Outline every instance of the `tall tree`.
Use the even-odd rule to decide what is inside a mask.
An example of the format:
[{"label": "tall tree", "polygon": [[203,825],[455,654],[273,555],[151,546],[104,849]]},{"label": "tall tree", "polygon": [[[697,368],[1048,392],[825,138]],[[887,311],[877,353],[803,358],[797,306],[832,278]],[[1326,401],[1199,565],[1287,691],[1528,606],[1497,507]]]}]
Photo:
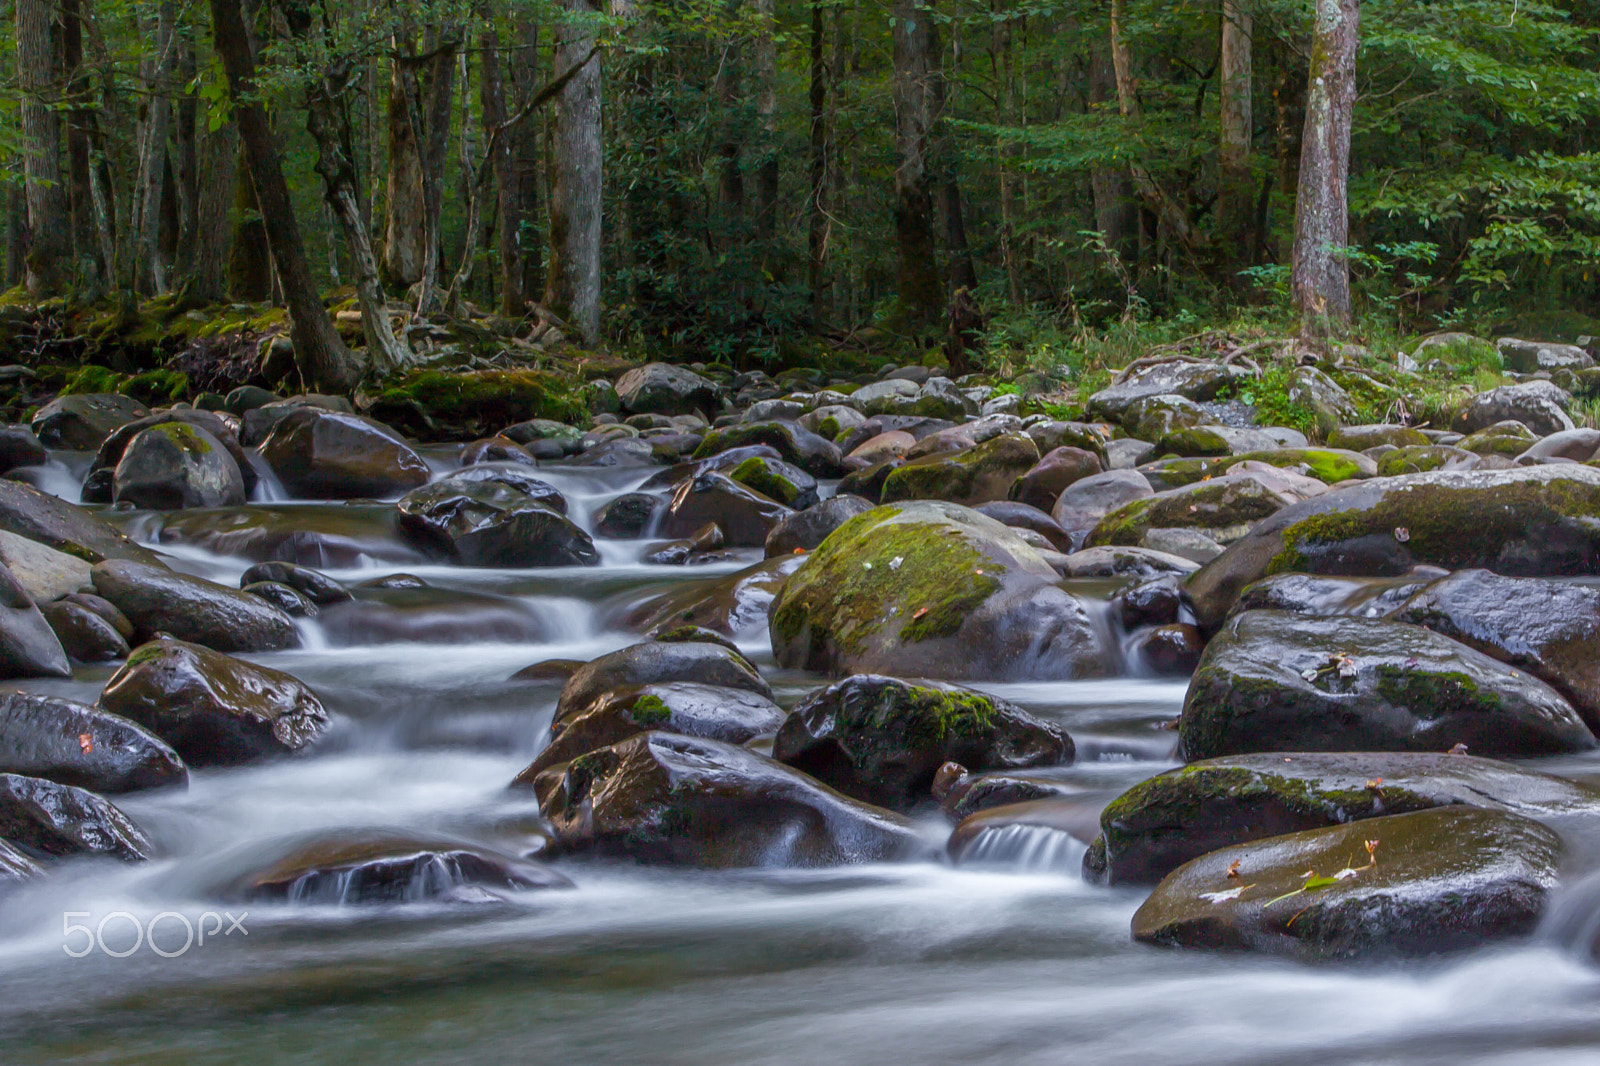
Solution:
[{"label": "tall tree", "polygon": [[21,123],[24,146],[24,172],[27,213],[26,286],[32,295],[55,294],[64,283],[70,255],[70,226],[61,171],[60,129],[56,107],[61,89],[60,51],[54,17],[55,5],[49,0],[17,0],[15,7],[18,82],[21,90]]},{"label": "tall tree", "polygon": [[1254,248],[1255,194],[1251,162],[1253,134],[1253,0],[1223,0],[1221,21],[1219,167],[1217,214],[1218,244],[1230,284],[1237,284],[1237,271],[1251,264]]},{"label": "tall tree", "polygon": [[1359,0],[1315,0],[1312,56],[1300,161],[1291,285],[1295,306],[1301,316],[1303,335],[1312,340],[1345,335],[1351,327],[1353,315],[1347,254],[1349,235],[1347,192],[1352,119],[1356,95],[1355,75],[1359,32]]},{"label": "tall tree", "polygon": [[257,95],[255,55],[241,4],[233,0],[209,0],[215,48],[227,78],[234,113],[271,251],[280,278],[290,318],[290,334],[301,371],[318,387],[342,390],[353,388],[362,373],[359,360],[344,346],[319,298],[310,269],[272,129]]},{"label": "tall tree", "polygon": [[928,155],[936,117],[937,99],[934,81],[938,39],[931,8],[918,0],[893,0],[893,102],[896,114],[897,165],[894,175],[894,212],[897,241],[897,279],[901,313],[908,328],[916,335],[933,329],[944,315],[944,295],[936,251],[932,178],[929,171]]},{"label": "tall tree", "polygon": [[546,302],[552,311],[579,331],[584,341],[593,342],[599,336],[600,316],[603,154],[602,131],[602,72],[596,44],[595,19],[601,9],[594,0],[562,0],[571,17],[561,29],[555,47],[555,77],[566,80],[555,101],[551,133],[553,164],[549,209],[550,242]]}]

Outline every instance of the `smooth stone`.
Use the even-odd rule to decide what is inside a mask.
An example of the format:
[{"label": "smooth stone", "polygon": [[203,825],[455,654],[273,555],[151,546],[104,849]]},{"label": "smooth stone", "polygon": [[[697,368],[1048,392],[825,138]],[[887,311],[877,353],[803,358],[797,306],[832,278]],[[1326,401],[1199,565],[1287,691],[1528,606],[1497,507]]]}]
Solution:
[{"label": "smooth stone", "polygon": [[105,856],[128,862],[146,861],[154,856],[154,848],[146,833],[119,809],[91,791],[39,778],[10,773],[0,773],[0,839],[16,845],[38,857]]},{"label": "smooth stone", "polygon": [[168,744],[135,722],[97,708],[55,696],[20,692],[0,693],[0,772],[47,779],[56,783],[102,793],[119,793],[187,784],[188,774],[183,760]]},{"label": "smooth stone", "polygon": [[91,572],[96,592],[117,607],[135,624],[137,634],[146,640],[161,632],[221,652],[255,652],[297,647],[301,641],[293,620],[280,610],[249,594],[200,578],[134,562],[116,560],[98,563]]}]

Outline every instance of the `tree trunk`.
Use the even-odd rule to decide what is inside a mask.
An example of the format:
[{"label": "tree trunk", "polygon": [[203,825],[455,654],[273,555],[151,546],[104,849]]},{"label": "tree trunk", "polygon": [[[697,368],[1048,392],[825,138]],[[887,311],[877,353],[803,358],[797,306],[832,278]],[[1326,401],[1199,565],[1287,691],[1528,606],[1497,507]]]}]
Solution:
[{"label": "tree trunk", "polygon": [[942,320],[944,309],[943,285],[938,271],[933,220],[934,208],[927,156],[937,112],[932,73],[939,44],[931,10],[914,0],[893,0],[893,100],[897,123],[897,165],[894,176],[898,292],[905,325],[915,335],[927,334]]},{"label": "tree trunk", "polygon": [[813,317],[820,321],[826,318],[830,310],[827,295],[827,273],[829,212],[829,70],[823,54],[826,38],[826,18],[821,0],[812,0],[811,11],[809,62],[810,152],[810,209],[808,221],[808,276]]},{"label": "tree trunk", "polygon": [[1299,174],[1291,283],[1295,306],[1301,316],[1303,337],[1317,341],[1346,334],[1353,322],[1347,253],[1349,236],[1347,190],[1351,126],[1356,93],[1355,71],[1359,32],[1359,0],[1316,0],[1316,16]]},{"label": "tree trunk", "polygon": [[290,319],[290,333],[300,371],[319,388],[347,391],[359,381],[361,367],[334,330],[315,288],[272,131],[255,92],[255,59],[240,5],[229,0],[210,0],[215,48],[227,77],[235,115],[274,260],[284,292]]},{"label": "tree trunk", "polygon": [[391,75],[388,108],[388,172],[386,188],[387,215],[383,257],[383,271],[386,282],[402,292],[422,280],[426,233],[421,153],[411,118],[414,107],[408,98],[406,77],[402,68],[406,60],[396,58]]},{"label": "tree trunk", "polygon": [[[591,27],[580,24],[563,27],[556,46],[554,75],[558,78],[580,63],[582,68],[568,80],[556,98],[551,133],[554,166],[550,196],[550,247],[546,302],[552,311],[579,330],[584,341],[592,343],[598,339],[600,320],[602,190],[603,169],[602,122],[602,73]],[[564,8],[581,16],[599,10],[590,0],[563,0]]]},{"label": "tree trunk", "polygon": [[[543,294],[542,261],[537,220],[540,195],[540,171],[538,127],[530,116],[500,140],[506,154],[496,158],[497,175],[498,221],[497,237],[501,272],[501,310],[506,316],[519,317],[528,313],[529,303]],[[522,16],[513,21],[513,46],[506,68],[507,77],[505,111],[507,115],[521,113],[537,92],[539,33],[537,24]]]},{"label": "tree trunk", "polygon": [[60,95],[59,49],[54,24],[54,4],[49,0],[17,0],[15,7],[18,78],[24,159],[23,163],[27,211],[26,286],[34,297],[58,293],[65,283],[70,255],[70,227],[60,163],[61,139],[56,105]]},{"label": "tree trunk", "polygon": [[170,82],[176,56],[174,41],[174,5],[172,0],[162,0],[158,7],[153,39],[154,53],[145,59],[144,72],[146,117],[141,129],[139,171],[134,190],[134,208],[131,228],[130,289],[152,295],[166,290],[165,272],[159,243],[167,166],[167,143],[171,115]]},{"label": "tree trunk", "polygon": [[[1186,214],[1141,162],[1130,157],[1128,168],[1133,187],[1150,210],[1185,249],[1194,250],[1196,239]],[[1133,74],[1131,54],[1123,31],[1126,21],[1126,0],[1112,0],[1110,21],[1112,58],[1120,113],[1131,124],[1137,124],[1141,116]]]},{"label": "tree trunk", "polygon": [[[1130,184],[1125,168],[1101,165],[1091,169],[1090,176],[1097,230],[1106,249],[1124,261],[1132,257],[1133,239],[1138,227],[1137,208],[1132,198]],[[1089,78],[1089,98],[1091,105],[1105,105],[1117,101],[1116,82],[1110,49],[1098,41],[1092,48]]]},{"label": "tree trunk", "polygon": [[[200,192],[202,181],[199,171],[198,95],[192,92],[181,92],[175,110],[174,142],[178,159],[176,189],[180,213],[177,250],[173,262],[185,285],[195,266],[196,249],[199,241],[198,224]],[[178,66],[179,86],[188,86],[194,82],[198,69],[195,41],[189,26],[179,28],[180,57]]]},{"label": "tree trunk", "polygon": [[274,285],[272,260],[266,228],[256,196],[254,182],[246,149],[241,143],[235,166],[234,232],[230,244],[226,278],[226,289],[233,298],[248,302],[258,302],[271,299]]},{"label": "tree trunk", "polygon": [[1221,23],[1219,176],[1216,212],[1218,244],[1225,267],[1227,285],[1241,287],[1238,271],[1251,265],[1255,246],[1254,229],[1256,192],[1251,163],[1253,132],[1253,19],[1248,0],[1224,0]]},{"label": "tree trunk", "polygon": [[779,178],[777,114],[777,50],[774,19],[774,0],[755,0],[755,8],[759,22],[754,49],[753,72],[757,85],[757,109],[761,130],[755,214],[757,240],[771,242],[775,233]]},{"label": "tree trunk", "polygon": [[442,247],[442,224],[446,162],[448,150],[457,53],[460,45],[458,30],[451,26],[440,32],[434,49],[425,98],[426,108],[419,137],[422,143],[422,172],[424,240],[423,272],[417,306],[420,311],[434,306],[437,295]]},{"label": "tree trunk", "polygon": [[103,284],[109,264],[98,263],[95,216],[90,186],[91,138],[95,123],[93,110],[83,105],[89,102],[91,87],[83,61],[83,21],[81,0],[61,0],[63,62],[69,99],[73,106],[67,113],[67,147],[68,173],[66,193],[71,220],[71,243],[76,261],[83,264],[85,279],[93,290]]},{"label": "tree trunk", "polygon": [[238,150],[236,128],[230,122],[213,131],[208,128],[199,137],[198,165],[204,175],[196,199],[195,228],[192,263],[189,268],[186,290],[194,300],[204,303],[222,302],[227,296],[226,289],[229,235],[229,213],[235,198]]},{"label": "tree trunk", "polygon": [[[1002,264],[1007,280],[1008,294],[1013,305],[1020,307],[1024,301],[1016,234],[1018,176],[1014,171],[1015,162],[1021,153],[1015,142],[1003,141],[998,150],[999,201],[1001,224],[999,239]],[[1018,123],[1015,60],[1014,19],[1001,17],[995,10],[991,30],[991,57],[997,89],[996,98],[996,122],[1003,127],[1015,127]]]}]

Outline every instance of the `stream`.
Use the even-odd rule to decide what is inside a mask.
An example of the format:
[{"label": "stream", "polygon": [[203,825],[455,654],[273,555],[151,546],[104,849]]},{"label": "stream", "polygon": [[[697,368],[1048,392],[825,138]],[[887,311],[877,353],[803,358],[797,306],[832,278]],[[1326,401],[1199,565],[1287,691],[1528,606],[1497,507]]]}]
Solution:
[{"label": "stream", "polygon": [[[247,657],[305,680],[333,715],[336,726],[309,756],[229,770],[193,770],[188,790],[120,795],[115,802],[150,832],[163,858],[140,866],[80,859],[0,897],[0,1034],[6,1063],[267,1063],[527,1061],[677,1063],[1537,1063],[1543,1066],[1600,1062],[1600,973],[1591,956],[1600,880],[1571,882],[1533,942],[1439,961],[1312,967],[1274,959],[1159,950],[1132,943],[1128,921],[1146,893],[1089,887],[1078,874],[1084,845],[1050,830],[993,831],[966,866],[933,861],[833,869],[713,872],[592,862],[556,862],[574,889],[525,892],[497,902],[374,905],[227,903],[218,890],[287,843],[338,828],[437,834],[525,853],[539,844],[538,811],[530,795],[505,788],[543,746],[560,683],[506,680],[542,659],[589,659],[638,641],[625,620],[641,603],[688,582],[704,582],[759,561],[759,549],[705,568],[643,565],[648,543],[599,540],[601,567],[544,570],[470,570],[408,560],[383,539],[363,544],[361,507],[287,500],[265,481],[254,505],[313,520],[315,508],[357,515],[339,553],[304,561],[352,584],[404,571],[439,589],[491,596],[502,624],[434,632],[428,642],[330,632],[316,619],[302,621],[302,649]],[[1064,725],[1081,753],[1073,772],[1086,793],[1114,793],[1169,767],[1184,681],[1135,677],[1096,681],[976,686]],[[234,585],[253,559],[216,551],[217,540],[164,533],[172,517],[122,513],[112,517],[183,570]],[[538,474],[563,492],[577,521],[655,471],[542,467]],[[776,667],[763,629],[738,640],[787,708],[822,680]],[[22,686],[93,703],[112,667]],[[47,473],[49,489],[73,500],[83,456],[61,454]],[[1600,778],[1600,754],[1545,765],[1589,780]],[[85,934],[64,935],[64,922],[100,929],[100,948],[72,958]],[[184,528],[223,527],[236,514],[183,512]],[[206,915],[221,911],[242,925],[224,936]],[[449,452],[428,453],[436,472],[450,469]],[[190,925],[208,932],[204,943],[184,944]],[[927,824],[929,839],[941,842],[948,826]]]}]

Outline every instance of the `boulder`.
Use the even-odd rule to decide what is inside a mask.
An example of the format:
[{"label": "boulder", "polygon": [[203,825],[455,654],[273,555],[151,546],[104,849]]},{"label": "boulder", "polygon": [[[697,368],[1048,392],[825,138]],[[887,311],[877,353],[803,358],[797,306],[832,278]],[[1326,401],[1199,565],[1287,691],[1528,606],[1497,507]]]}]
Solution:
[{"label": "boulder", "polygon": [[1495,424],[1468,435],[1459,441],[1455,447],[1482,457],[1492,456],[1519,457],[1539,439],[1522,422],[1508,421]]},{"label": "boulder", "polygon": [[1095,883],[1154,884],[1183,864],[1215,850],[1287,834],[1438,807],[1461,806],[1508,811],[1539,820],[1581,818],[1600,814],[1600,790],[1496,760],[1436,753],[1320,753],[1285,755],[1277,752],[1206,760],[1158,775],[1125,792],[1106,807],[1100,818],[1100,835],[1085,858],[1085,875]]},{"label": "boulder", "polygon": [[[256,472],[251,463],[251,455],[240,445],[237,435],[239,427],[237,421],[209,411],[186,408],[175,408],[158,411],[121,427],[109,435],[101,445],[91,466],[91,476],[101,471],[113,472],[125,455],[130,442],[146,430],[175,426],[185,426],[207,434],[220,444],[237,466],[247,495],[256,483]],[[168,431],[182,434],[179,430]]]},{"label": "boulder", "polygon": [[1563,847],[1554,832],[1526,818],[1500,811],[1445,807],[1287,835],[1211,852],[1180,867],[1161,882],[1132,919],[1134,939],[1161,946],[1254,951],[1317,960],[1426,955],[1474,949],[1490,942],[1532,934],[1556,885]]},{"label": "boulder", "polygon": [[759,736],[775,733],[784,722],[785,714],[771,699],[754,691],[686,682],[625,686],[602,693],[586,706],[579,706],[552,721],[550,743],[513,782],[513,787],[530,787],[541,772],[585,754],[650,730],[722,741],[742,745]]},{"label": "boulder", "polygon": [[1269,467],[1231,473],[1130,501],[1107,513],[1091,530],[1085,542],[1090,546],[1139,546],[1149,531],[1158,528],[1195,528],[1224,531],[1250,526],[1290,505],[1324,492],[1327,488],[1321,482]]},{"label": "boulder", "polygon": [[430,473],[428,465],[398,433],[379,422],[356,415],[310,407],[293,408],[270,430],[259,450],[288,491],[297,496],[318,499],[378,498],[396,496],[427,483]]},{"label": "boulder", "polygon": [[1073,761],[1073,740],[1057,725],[1040,720],[1005,700],[950,685],[910,682],[890,677],[858,674],[818,691],[794,708],[777,733],[772,756],[855,798],[894,810],[907,811],[932,803],[931,787],[939,767],[950,761],[978,771],[1060,765]]},{"label": "boulder", "polygon": [[596,536],[611,539],[639,539],[649,535],[666,503],[660,497],[643,492],[631,492],[615,497],[599,508],[592,516],[592,526]]},{"label": "boulder", "polygon": [[1059,566],[1068,578],[1130,578],[1145,579],[1167,575],[1188,575],[1199,569],[1199,564],[1187,558],[1153,549],[1140,547],[1097,547],[1080,550],[1067,556]]},{"label": "boulder", "polygon": [[1229,615],[1251,610],[1291,611],[1299,614],[1321,616],[1342,615],[1365,618],[1389,617],[1413,596],[1444,574],[1436,567],[1420,567],[1404,575],[1385,578],[1353,578],[1291,573],[1276,574],[1247,587],[1233,606]]},{"label": "boulder", "polygon": [[97,564],[90,573],[97,593],[116,606],[134,625],[137,636],[147,640],[160,632],[222,652],[258,652],[297,647],[301,641],[293,620],[286,613],[254,596],[200,578],[141,563],[115,560]]},{"label": "boulder", "polygon": [[849,519],[873,509],[872,502],[858,496],[846,494],[831,497],[827,500],[783,517],[771,530],[764,544],[764,551],[767,559],[814,550],[835,530]]},{"label": "boulder", "polygon": [[178,754],[162,740],[131,720],[65,698],[31,693],[14,692],[0,694],[0,773],[27,775],[97,792],[116,793],[187,784],[187,769]]},{"label": "boulder", "polygon": [[1517,373],[1532,373],[1562,369],[1576,370],[1595,366],[1594,360],[1587,351],[1575,345],[1530,341],[1509,337],[1503,337],[1496,340],[1495,345],[1504,369]]},{"label": "boulder", "polygon": [[943,679],[1061,679],[1103,675],[1110,660],[1085,603],[1056,586],[1056,570],[1014,531],[970,509],[943,502],[916,501],[880,507],[850,520],[829,536],[789,579],[772,605],[768,624],[776,659],[785,667],[813,670],[834,676],[864,672]]},{"label": "boulder", "polygon": [[239,660],[181,640],[162,639],[137,647],[107,683],[99,701],[104,709],[142,725],[172,746],[192,766],[237,765],[297,752],[313,744],[329,727],[329,717],[316,696],[300,680],[280,671]]},{"label": "boulder", "polygon": [[1388,445],[1398,448],[1410,446],[1426,446],[1431,442],[1419,429],[1394,424],[1366,424],[1340,428],[1328,436],[1328,443],[1332,448],[1360,452],[1377,446]]},{"label": "boulder", "polygon": [[934,455],[908,462],[891,472],[884,482],[881,498],[884,503],[906,500],[939,500],[971,506],[991,501],[1008,499],[1017,480],[1039,463],[1039,452],[1031,439],[1021,434],[1001,434],[969,449],[949,455]]},{"label": "boulder", "polygon": [[1215,399],[1226,389],[1249,378],[1251,373],[1241,367],[1209,362],[1169,361],[1149,364],[1121,373],[1111,386],[1090,396],[1087,410],[1093,416],[1120,423],[1129,408],[1137,401],[1148,397],[1175,395],[1199,402]]},{"label": "boulder", "polygon": [[1394,477],[1435,471],[1466,470],[1476,469],[1480,464],[1480,457],[1461,448],[1445,445],[1407,446],[1383,453],[1377,460],[1379,477]]},{"label": "boulder", "polygon": [[[1037,769],[969,772],[957,763],[941,768],[935,779],[933,791],[942,811],[953,820],[960,822],[981,811],[1004,807],[1013,807],[1039,800],[1084,795],[1083,772],[1069,767],[1049,767]],[[1118,793],[1100,790],[1092,794],[1099,799],[1095,805],[1096,812]],[[1099,833],[1097,822],[1091,818],[1082,837],[1086,843]]]},{"label": "boulder", "polygon": [[0,565],[4,565],[34,602],[44,604],[90,587],[90,563],[85,560],[16,534],[0,530]]},{"label": "boulder", "polygon": [[456,471],[446,479],[461,484],[488,484],[502,486],[523,494],[564,516],[568,513],[568,504],[561,492],[547,482],[536,477],[527,469],[503,463],[477,465]]},{"label": "boulder", "polygon": [[1298,366],[1291,373],[1286,398],[1290,404],[1310,411],[1319,432],[1326,437],[1341,427],[1355,422],[1358,416],[1355,403],[1343,387],[1327,374],[1313,366]]},{"label": "boulder", "polygon": [[179,422],[171,422],[142,431],[129,442],[113,474],[114,500],[153,510],[240,506],[247,500],[243,477],[235,460],[214,436],[202,429]]},{"label": "boulder", "polygon": [[805,429],[796,422],[770,421],[734,425],[710,431],[693,454],[694,459],[706,459],[734,448],[758,444],[766,445],[776,450],[781,459],[797,466],[817,478],[838,478],[847,473],[839,446]]},{"label": "boulder", "polygon": [[678,486],[658,524],[657,535],[672,538],[689,537],[708,523],[713,523],[722,530],[727,545],[734,547],[762,547],[775,525],[793,512],[783,505],[721,473],[707,472],[693,477]]},{"label": "boulder", "polygon": [[604,693],[624,687],[684,682],[738,689],[770,699],[772,695],[770,687],[743,656],[717,644],[689,642],[643,642],[600,657],[576,671],[564,685],[556,706],[555,719],[567,718],[590,706]]},{"label": "boulder", "polygon": [[1047,511],[1024,502],[1010,501],[991,501],[974,508],[977,512],[998,521],[1012,529],[1029,531],[1042,537],[1056,551],[1067,554],[1074,550],[1073,537],[1051,517]]},{"label": "boulder", "polygon": [[69,555],[93,563],[108,559],[125,559],[154,564],[157,558],[97,516],[82,508],[18,482],[0,478],[0,530],[43,544]]},{"label": "boulder", "polygon": [[44,447],[69,450],[95,450],[115,429],[150,414],[148,409],[130,397],[114,394],[77,394],[58,397],[39,409],[31,421],[31,428]]},{"label": "boulder", "polygon": [[26,591],[5,566],[0,564],[0,679],[71,676],[71,668],[66,654],[55,634]]},{"label": "boulder", "polygon": [[631,414],[648,413],[672,415],[691,413],[699,409],[711,414],[721,406],[719,389],[713,382],[686,368],[664,363],[654,362],[627,372],[616,383],[616,391],[623,409]]},{"label": "boulder", "polygon": [[78,855],[101,855],[132,862],[153,858],[154,848],[146,834],[119,809],[96,794],[83,789],[39,778],[10,773],[0,773],[0,839],[17,845],[40,857],[62,857]]},{"label": "boulder", "polygon": [[1274,611],[1249,611],[1235,616],[1209,644],[1190,684],[1179,727],[1183,749],[1190,760],[1266,751],[1394,751],[1443,752],[1462,744],[1475,755],[1532,756],[1592,750],[1597,741],[1569,703],[1545,683],[1422,627],[1397,622],[1341,617],[1310,617]]},{"label": "boulder", "polygon": [[1454,419],[1451,427],[1457,432],[1472,433],[1503,421],[1511,420],[1523,423],[1536,435],[1543,436],[1575,428],[1567,410],[1571,402],[1570,395],[1548,381],[1532,381],[1519,384],[1502,386],[1473,396],[1463,406]]},{"label": "boulder", "polygon": [[479,480],[451,477],[413,490],[396,503],[399,531],[414,545],[468,567],[507,567],[598,566],[600,557],[588,534],[543,500],[498,480]]},{"label": "boulder", "polygon": [[62,600],[44,604],[39,610],[70,659],[85,663],[110,661],[123,658],[130,650],[127,641],[113,624],[97,613],[78,603]]},{"label": "boulder", "polygon": [[788,578],[804,561],[802,556],[790,554],[773,558],[726,576],[705,580],[651,599],[634,610],[628,619],[629,627],[651,630],[690,625],[702,627],[722,635],[741,639],[764,636],[771,603]]},{"label": "boulder", "polygon": [[1136,470],[1109,470],[1104,473],[1083,478],[1062,491],[1051,511],[1052,518],[1074,538],[1079,547],[1090,532],[1106,514],[1127,503],[1153,495],[1154,490],[1147,479]]},{"label": "boulder", "polygon": [[554,830],[553,854],[593,854],[628,858],[640,862],[716,868],[812,868],[909,858],[922,850],[917,834],[905,818],[842,796],[805,775],[748,749],[716,741],[651,731],[541,773],[532,785]]},{"label": "boulder", "polygon": [[793,510],[803,510],[820,502],[816,479],[804,471],[783,461],[751,456],[729,472],[729,478]]},{"label": "boulder", "polygon": [[49,460],[48,452],[30,427],[19,425],[0,425],[0,474],[5,474],[18,467],[42,465]]},{"label": "boulder", "polygon": [[1530,445],[1519,457],[1522,463],[1555,459],[1570,459],[1576,462],[1590,462],[1600,453],[1600,430],[1582,428],[1551,434]]},{"label": "boulder", "polygon": [[1211,415],[1198,404],[1181,395],[1147,395],[1132,402],[1122,411],[1120,421],[1132,436],[1143,441],[1154,442],[1175,431],[1197,427],[1210,421]]},{"label": "boulder", "polygon": [[1157,491],[1195,484],[1240,469],[1259,469],[1262,465],[1281,468],[1296,475],[1313,478],[1328,485],[1378,476],[1378,462],[1365,454],[1333,448],[1276,448],[1269,450],[1206,458],[1174,458],[1155,461],[1139,467],[1139,471]]},{"label": "boulder", "polygon": [[904,457],[917,442],[911,434],[901,431],[889,431],[869,438],[850,451],[848,458],[871,464]]},{"label": "boulder", "polygon": [[252,565],[241,576],[240,583],[241,589],[255,583],[270,582],[287,586],[298,592],[316,606],[322,607],[351,600],[354,596],[343,584],[314,569],[289,562],[269,561]]},{"label": "boulder", "polygon": [[537,467],[537,458],[521,445],[509,438],[497,436],[478,440],[464,445],[458,457],[461,466],[468,467],[486,463],[504,463],[527,467]]},{"label": "boulder", "polygon": [[1011,500],[1031,505],[1048,514],[1063,491],[1072,484],[1085,478],[1102,472],[1102,460],[1092,452],[1064,445],[1044,455],[1037,464],[1016,479],[1009,493]]},{"label": "boulder", "polygon": [[1396,577],[1419,565],[1436,565],[1450,570],[1481,567],[1512,576],[1575,576],[1600,572],[1600,470],[1572,463],[1487,471],[1446,471],[1356,482],[1285,508],[1261,522],[1186,584],[1202,628],[1214,631],[1244,587],[1272,574],[1292,571],[1333,575]]}]

